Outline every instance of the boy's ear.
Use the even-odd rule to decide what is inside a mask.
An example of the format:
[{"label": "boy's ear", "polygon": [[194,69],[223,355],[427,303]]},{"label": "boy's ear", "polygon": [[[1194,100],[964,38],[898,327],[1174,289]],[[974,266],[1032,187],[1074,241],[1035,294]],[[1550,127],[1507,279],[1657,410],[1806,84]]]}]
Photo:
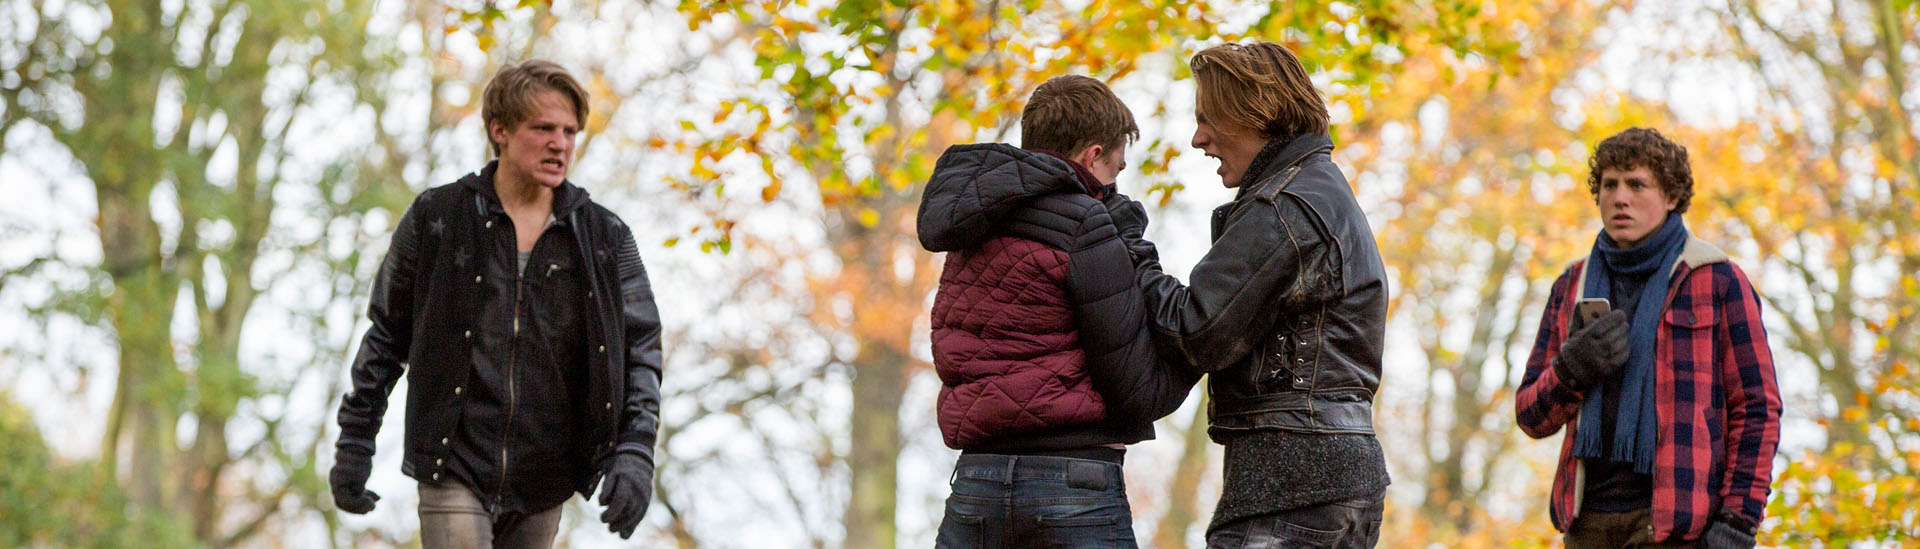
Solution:
[{"label": "boy's ear", "polygon": [[488,134],[491,142],[499,144],[505,144],[508,132],[506,126],[497,120],[486,122]]},{"label": "boy's ear", "polygon": [[1071,158],[1082,166],[1092,166],[1093,162],[1101,157],[1106,151],[1103,145],[1093,144],[1083,149]]}]

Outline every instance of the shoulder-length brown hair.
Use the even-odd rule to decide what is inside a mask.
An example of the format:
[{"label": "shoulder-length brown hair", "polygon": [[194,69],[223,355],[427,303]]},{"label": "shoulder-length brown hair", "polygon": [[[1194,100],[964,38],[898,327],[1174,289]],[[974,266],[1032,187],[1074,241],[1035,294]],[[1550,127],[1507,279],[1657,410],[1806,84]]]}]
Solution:
[{"label": "shoulder-length brown hair", "polygon": [[1325,134],[1328,130],[1328,113],[1323,99],[1297,57],[1283,46],[1267,42],[1249,44],[1222,44],[1199,52],[1190,61],[1191,70],[1198,83],[1197,117],[1230,134],[1240,129],[1252,129],[1268,139],[1303,134]]}]

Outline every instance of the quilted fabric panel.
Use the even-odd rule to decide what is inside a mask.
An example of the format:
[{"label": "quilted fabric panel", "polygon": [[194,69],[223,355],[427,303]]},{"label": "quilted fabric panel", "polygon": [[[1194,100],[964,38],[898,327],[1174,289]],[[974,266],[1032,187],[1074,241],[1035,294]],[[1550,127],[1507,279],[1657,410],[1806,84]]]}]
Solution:
[{"label": "quilted fabric panel", "polygon": [[1003,214],[1034,197],[1062,191],[1075,191],[1079,185],[1071,167],[1065,162],[1047,155],[1023,150],[1005,143],[955,145],[949,148],[936,163],[935,170],[924,191],[920,208],[916,215],[917,233],[923,247],[931,251],[954,251],[973,248],[990,233],[990,229]]},{"label": "quilted fabric panel", "polygon": [[949,253],[932,312],[932,344],[936,370],[943,384],[938,401],[938,419],[946,444],[963,449],[993,437],[1101,421],[1105,416],[1105,404],[1088,377],[1066,285],[1068,254],[1033,241],[1004,236],[988,239],[976,249]]}]

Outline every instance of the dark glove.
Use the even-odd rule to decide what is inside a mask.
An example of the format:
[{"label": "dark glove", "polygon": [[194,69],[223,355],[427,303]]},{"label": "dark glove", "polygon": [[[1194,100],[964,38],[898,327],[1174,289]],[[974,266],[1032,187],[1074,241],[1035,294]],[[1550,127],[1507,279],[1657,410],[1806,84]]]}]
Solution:
[{"label": "dark glove", "polygon": [[1628,318],[1623,310],[1615,310],[1586,325],[1565,340],[1553,362],[1557,374],[1576,388],[1583,389],[1591,386],[1619,369],[1625,362],[1629,355],[1628,336]]},{"label": "dark glove", "polygon": [[1702,546],[1708,549],[1753,549],[1757,544],[1754,528],[1745,518],[1730,513],[1722,512],[1713,518],[1700,539]]},{"label": "dark glove", "polygon": [[376,502],[381,498],[378,494],[365,488],[366,483],[370,475],[372,450],[357,444],[341,444],[337,446],[335,460],[329,475],[329,481],[336,508],[352,514],[364,514],[374,509]]},{"label": "dark glove", "polygon": [[611,457],[605,467],[598,502],[606,508],[600,519],[609,526],[609,531],[619,534],[623,540],[629,538],[643,517],[649,505],[652,494],[653,465],[649,457],[629,452],[620,452]]},{"label": "dark glove", "polygon": [[1152,243],[1144,239],[1144,231],[1149,224],[1143,204],[1117,192],[1111,185],[1102,201],[1106,206],[1124,245],[1128,249],[1130,258],[1137,268],[1149,266],[1154,269],[1158,269],[1158,251]]},{"label": "dark glove", "polygon": [[1148,224],[1146,213],[1142,204],[1118,192],[1116,188],[1110,186],[1102,201],[1108,210],[1118,231],[1123,237],[1131,239],[1141,239]]}]

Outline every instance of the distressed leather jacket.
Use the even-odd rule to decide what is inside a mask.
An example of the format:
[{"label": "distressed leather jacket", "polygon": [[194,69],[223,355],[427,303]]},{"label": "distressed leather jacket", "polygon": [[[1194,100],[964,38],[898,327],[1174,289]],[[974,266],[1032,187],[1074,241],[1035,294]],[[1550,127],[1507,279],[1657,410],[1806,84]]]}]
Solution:
[{"label": "distressed leather jacket", "polygon": [[1157,261],[1143,261],[1138,269],[1159,351],[1165,358],[1210,375],[1210,434],[1217,442],[1236,433],[1267,430],[1319,433],[1372,434],[1372,400],[1380,382],[1387,303],[1385,270],[1370,229],[1351,188],[1330,157],[1332,142],[1324,135],[1307,135],[1263,149],[1234,201],[1215,209],[1212,218],[1213,246],[1193,270],[1188,286],[1160,270]]}]

